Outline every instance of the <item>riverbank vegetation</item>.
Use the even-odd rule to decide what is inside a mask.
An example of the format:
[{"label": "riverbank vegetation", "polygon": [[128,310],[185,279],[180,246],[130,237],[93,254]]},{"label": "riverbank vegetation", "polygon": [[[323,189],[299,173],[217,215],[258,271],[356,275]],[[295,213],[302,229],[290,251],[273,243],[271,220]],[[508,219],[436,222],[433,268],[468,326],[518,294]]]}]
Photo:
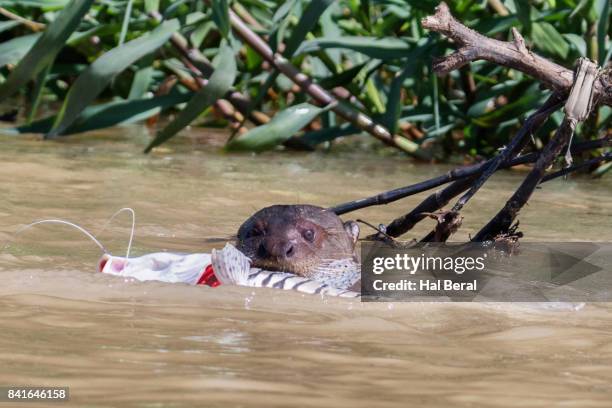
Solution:
[{"label": "riverbank vegetation", "polygon": [[[551,93],[529,73],[480,60],[438,76],[432,67],[434,60],[455,50],[455,44],[422,26],[421,19],[433,13],[437,2],[404,0],[368,1],[298,0],[286,1],[258,0],[241,1],[159,0],[4,0],[0,2],[0,61],[2,80],[0,92],[5,118],[16,118],[18,125],[8,130],[18,133],[40,133],[49,139],[123,123],[148,121],[154,135],[147,151],[167,141],[189,125],[226,126],[233,130],[227,149],[260,151],[284,145],[288,148],[311,149],[331,145],[339,138],[366,134],[420,159],[447,159],[450,155],[491,157],[513,137],[526,117],[544,103]],[[610,60],[610,5],[608,0],[475,1],[463,0],[451,3],[451,11],[457,19],[483,35],[505,41],[512,40],[512,27],[521,32],[527,48],[571,70],[579,57],[588,57],[604,67]],[[576,131],[574,143],[610,134],[611,108],[602,103]],[[563,119],[563,113],[557,110],[532,139],[536,150],[545,144]]]}]

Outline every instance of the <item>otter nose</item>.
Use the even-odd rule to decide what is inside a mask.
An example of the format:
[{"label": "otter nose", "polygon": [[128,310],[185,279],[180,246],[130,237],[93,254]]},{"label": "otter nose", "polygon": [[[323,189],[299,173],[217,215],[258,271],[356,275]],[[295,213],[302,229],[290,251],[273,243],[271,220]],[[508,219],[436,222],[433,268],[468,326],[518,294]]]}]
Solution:
[{"label": "otter nose", "polygon": [[259,255],[263,257],[267,256],[276,258],[281,259],[286,259],[291,257],[295,254],[295,249],[294,244],[290,241],[281,241],[267,240],[261,244],[259,250]]},{"label": "otter nose", "polygon": [[290,242],[288,242],[283,248],[284,256],[287,258],[289,258],[293,256],[294,252],[294,247],[292,243]]}]

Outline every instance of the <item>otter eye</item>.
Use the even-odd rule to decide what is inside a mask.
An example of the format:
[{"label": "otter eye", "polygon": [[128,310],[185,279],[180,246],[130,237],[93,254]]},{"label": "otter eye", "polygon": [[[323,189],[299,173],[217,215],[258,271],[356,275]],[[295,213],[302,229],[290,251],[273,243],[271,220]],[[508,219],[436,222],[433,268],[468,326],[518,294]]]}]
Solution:
[{"label": "otter eye", "polygon": [[247,238],[252,238],[260,236],[264,234],[263,230],[260,230],[262,229],[255,227],[257,228],[253,228],[247,232]]},{"label": "otter eye", "polygon": [[312,242],[314,241],[315,235],[314,231],[311,229],[307,229],[303,231],[302,234],[305,240]]}]

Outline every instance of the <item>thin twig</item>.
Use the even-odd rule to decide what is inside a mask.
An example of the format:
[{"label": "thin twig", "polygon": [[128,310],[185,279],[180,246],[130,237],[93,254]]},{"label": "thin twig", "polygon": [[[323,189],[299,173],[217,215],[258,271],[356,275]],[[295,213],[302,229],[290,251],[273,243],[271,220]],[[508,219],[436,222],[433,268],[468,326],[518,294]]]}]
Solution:
[{"label": "thin twig", "polygon": [[612,153],[607,153],[597,157],[591,159],[579,164],[570,166],[549,174],[543,177],[540,183],[542,183],[561,177],[565,176],[571,173],[576,172],[582,169],[587,169],[597,164],[612,161]]},{"label": "thin twig", "polygon": [[504,5],[501,0],[488,0],[489,5],[501,16],[507,16],[510,14],[508,10]]},{"label": "thin twig", "polygon": [[8,18],[8,19],[16,21],[24,25],[33,31],[36,32],[44,30],[47,26],[45,24],[32,21],[15,14],[8,10],[0,6],[0,14]]}]

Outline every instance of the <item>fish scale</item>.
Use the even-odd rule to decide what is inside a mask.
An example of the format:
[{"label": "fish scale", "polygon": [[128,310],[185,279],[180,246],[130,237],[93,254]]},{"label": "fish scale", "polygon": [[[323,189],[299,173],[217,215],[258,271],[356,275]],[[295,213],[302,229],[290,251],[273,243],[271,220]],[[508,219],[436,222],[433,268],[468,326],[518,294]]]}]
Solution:
[{"label": "fish scale", "polygon": [[220,281],[224,284],[230,284],[253,287],[264,287],[287,290],[294,290],[302,293],[313,294],[352,298],[356,298],[360,296],[359,292],[351,291],[346,289],[338,288],[326,283],[284,272],[277,272],[265,270],[258,268],[251,268],[249,259],[232,245],[228,243],[222,250],[213,250],[212,255],[212,263],[215,274]]}]

